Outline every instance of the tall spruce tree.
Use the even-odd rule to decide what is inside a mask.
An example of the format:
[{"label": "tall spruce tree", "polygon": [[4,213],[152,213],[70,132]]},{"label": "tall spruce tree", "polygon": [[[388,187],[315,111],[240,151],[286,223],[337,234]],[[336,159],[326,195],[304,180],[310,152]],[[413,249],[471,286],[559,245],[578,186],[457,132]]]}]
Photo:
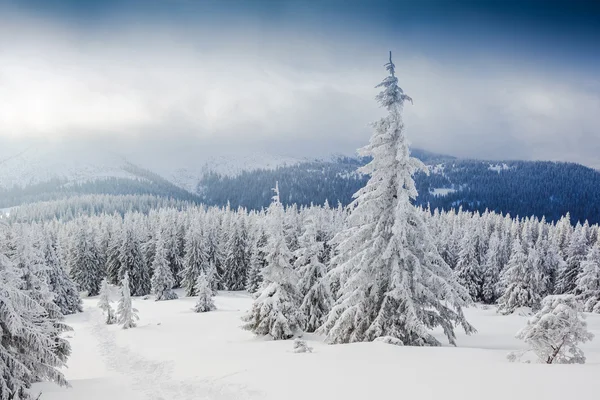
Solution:
[{"label": "tall spruce tree", "polygon": [[208,260],[208,255],[206,249],[205,235],[203,235],[202,226],[202,220],[196,217],[191,222],[185,238],[185,249],[183,263],[183,268],[180,273],[181,277],[181,284],[185,291],[186,296],[194,296],[197,294],[195,289],[197,280],[203,270],[205,271]]},{"label": "tall spruce tree", "polygon": [[584,305],[583,310],[589,312],[600,313],[600,246],[597,244],[591,248],[582,264],[582,270],[579,274],[577,280],[576,291],[578,294],[577,299]]},{"label": "tall spruce tree", "polygon": [[512,254],[506,268],[501,275],[502,286],[506,289],[498,301],[498,311],[503,314],[508,314],[513,313],[518,307],[530,307],[535,310],[539,305],[541,300],[540,279],[540,268],[541,268],[539,255],[534,248],[530,248],[526,254],[519,239],[513,241],[513,247]]},{"label": "tall spruce tree", "polygon": [[273,200],[267,212],[268,226],[268,239],[265,249],[267,264],[262,272],[264,280],[262,286],[255,296],[254,302],[251,309],[243,318],[244,323],[243,328],[259,335],[269,335],[275,340],[291,338],[302,331],[304,324],[304,316],[299,310],[302,300],[297,288],[298,278],[290,262],[292,254],[287,245],[284,233],[284,210],[280,201],[278,185],[276,185]]},{"label": "tall spruce tree", "polygon": [[558,280],[557,291],[560,294],[576,294],[575,291],[577,284],[577,278],[581,270],[581,264],[584,260],[588,252],[587,239],[587,232],[583,225],[577,224],[577,225],[570,238],[568,246],[566,249],[566,265],[560,273]]},{"label": "tall spruce tree", "polygon": [[151,286],[149,269],[144,259],[143,253],[140,241],[136,234],[132,223],[126,225],[123,234],[119,257],[120,269],[119,273],[122,282],[126,274],[128,275],[127,281],[129,285],[129,291],[132,296],[143,296],[149,294],[151,290]]},{"label": "tall spruce tree", "polygon": [[248,246],[248,234],[245,222],[245,217],[241,208],[230,225],[232,230],[229,233],[229,239],[226,246],[226,255],[222,281],[225,289],[234,291],[241,290],[245,288],[250,260],[250,256]]},{"label": "tall spruce tree", "polygon": [[300,277],[299,282],[299,288],[303,301],[300,308],[304,315],[306,320],[305,330],[308,332],[314,332],[324,323],[328,313],[331,308],[333,301],[328,282],[326,279],[327,268],[321,261],[324,257],[324,243],[317,238],[318,234],[316,223],[314,215],[308,215],[304,223],[305,227],[305,231],[298,239],[298,248],[295,253],[296,257],[295,266]]},{"label": "tall spruce tree", "polygon": [[166,251],[164,241],[160,229],[155,235],[154,255],[152,265],[153,275],[151,279],[152,293],[155,293],[155,301],[177,299],[177,294],[172,289],[175,284],[171,269],[166,258]]},{"label": "tall spruce tree", "polygon": [[48,283],[50,291],[54,294],[53,302],[60,308],[60,310],[63,315],[73,314],[78,312],[82,312],[82,302],[75,283],[70,279],[65,269],[61,263],[59,256],[60,251],[58,241],[49,234],[47,234],[44,241],[44,254],[45,262],[48,268]]},{"label": "tall spruce tree", "polygon": [[478,259],[477,246],[477,241],[471,226],[467,226],[463,234],[463,238],[460,242],[460,246],[456,270],[458,280],[468,291],[473,301],[479,301],[482,299],[483,279],[483,272],[480,267]]},{"label": "tall spruce tree", "polygon": [[68,267],[71,276],[78,286],[80,290],[86,291],[88,296],[95,296],[99,294],[101,282],[104,276],[104,270],[93,236],[85,223],[81,222],[76,227],[74,233],[73,231],[67,262]]},{"label": "tall spruce tree", "polygon": [[461,324],[468,334],[475,331],[463,315],[462,307],[470,303],[469,293],[458,283],[452,271],[439,254],[420,212],[411,202],[418,196],[412,175],[417,171],[425,169],[424,163],[410,156],[401,115],[404,101],[412,101],[399,86],[390,52],[390,61],[385,65],[389,74],[378,87],[383,88],[376,99],[389,113],[374,124],[374,131],[369,145],[360,150],[360,155],[373,158],[358,171],[370,176],[366,186],[358,191],[352,204],[347,228],[342,231],[332,273],[342,277],[339,296],[323,328],[329,343],[342,343],[374,340],[379,337],[392,336],[406,345],[441,345],[431,332],[433,328],[442,327],[450,343],[455,344],[454,324]]},{"label": "tall spruce tree", "polygon": [[16,267],[5,255],[0,252],[0,322],[1,332],[0,355],[0,400],[28,400],[32,398],[32,393],[28,390],[32,383],[43,381],[51,381],[63,386],[69,386],[60,369],[66,365],[66,354],[56,348],[64,350],[63,342],[57,340],[54,321],[48,318],[48,312],[45,307],[34,299],[31,292],[21,289],[22,282],[21,275],[24,271]]}]

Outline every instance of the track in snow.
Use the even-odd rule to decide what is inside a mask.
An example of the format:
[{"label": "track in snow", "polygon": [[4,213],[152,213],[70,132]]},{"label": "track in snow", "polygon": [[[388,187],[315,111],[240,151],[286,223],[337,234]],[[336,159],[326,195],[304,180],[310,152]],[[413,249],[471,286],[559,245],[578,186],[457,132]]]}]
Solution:
[{"label": "track in snow", "polygon": [[[134,391],[143,395],[144,400],[233,400],[260,399],[264,397],[260,392],[252,391],[238,385],[226,384],[216,382],[219,378],[208,380],[193,380],[181,381],[172,378],[173,362],[167,362],[153,361],[130,349],[117,344],[114,333],[109,331],[105,324],[97,323],[92,327],[92,332],[98,343],[101,354],[110,370],[131,380]],[[95,309],[90,311],[94,320],[101,321],[103,318],[99,310]],[[197,362],[203,362],[200,354]]]}]

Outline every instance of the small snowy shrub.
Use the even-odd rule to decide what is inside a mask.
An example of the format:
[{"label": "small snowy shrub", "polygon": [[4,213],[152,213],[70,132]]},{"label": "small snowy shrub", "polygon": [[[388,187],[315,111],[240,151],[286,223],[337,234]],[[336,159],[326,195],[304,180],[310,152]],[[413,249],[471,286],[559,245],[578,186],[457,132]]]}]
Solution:
[{"label": "small snowy shrub", "polygon": [[516,337],[523,340],[530,346],[528,350],[510,353],[508,357],[510,361],[520,360],[525,353],[532,352],[537,356],[539,362],[550,364],[554,363],[569,364],[585,364],[585,357],[582,350],[577,345],[593,339],[594,335],[587,331],[587,325],[582,314],[578,310],[578,303],[573,295],[556,295],[543,298],[541,309],[528,321],[527,326],[517,333]]},{"label": "small snowy shrub", "polygon": [[293,353],[311,353],[313,349],[312,347],[308,346],[308,344],[303,340],[297,338],[294,341]]},{"label": "small snowy shrub", "polygon": [[207,312],[212,311],[216,309],[212,297],[213,292],[209,285],[209,282],[204,271],[198,276],[195,288],[195,290],[198,295],[198,299],[193,309],[196,313]]},{"label": "small snowy shrub", "polygon": [[129,279],[128,274],[129,273],[125,272],[121,285],[121,297],[118,304],[118,323],[122,325],[123,329],[127,329],[136,327],[135,321],[139,319],[137,313],[137,309],[133,308],[132,303],[129,286]]},{"label": "small snowy shrub", "polygon": [[108,284],[106,277],[101,283],[100,296],[98,307],[106,314],[106,318],[105,323],[110,325],[117,322],[117,317],[110,303],[110,292]]},{"label": "small snowy shrub", "polygon": [[381,336],[383,337],[379,337],[374,340],[376,342],[380,342],[393,345],[400,346],[404,346],[404,344],[400,339],[390,336]]}]

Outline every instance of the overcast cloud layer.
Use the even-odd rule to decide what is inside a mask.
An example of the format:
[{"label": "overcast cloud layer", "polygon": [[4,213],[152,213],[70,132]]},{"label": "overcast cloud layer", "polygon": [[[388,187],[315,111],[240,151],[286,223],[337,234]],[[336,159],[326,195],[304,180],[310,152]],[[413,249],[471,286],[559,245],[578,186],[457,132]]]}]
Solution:
[{"label": "overcast cloud layer", "polygon": [[384,65],[389,49],[393,50],[401,86],[416,102],[406,107],[405,124],[414,146],[463,157],[498,159],[543,159],[573,161],[600,168],[600,81],[597,72],[566,59],[556,65],[475,48],[451,55],[440,46],[439,57],[433,47],[421,48],[417,42],[401,36],[378,39],[376,33],[358,31],[342,35],[326,35],[306,29],[279,29],[241,18],[236,26],[218,29],[218,22],[185,30],[175,23],[155,24],[150,21],[123,21],[87,28],[32,14],[5,10],[0,17],[0,146],[7,143],[87,138],[126,143],[122,146],[173,143],[182,148],[204,145],[248,148],[254,146],[288,155],[320,156],[332,153],[350,153],[368,141],[371,123],[383,113],[373,99],[377,91],[374,87],[385,75]]}]

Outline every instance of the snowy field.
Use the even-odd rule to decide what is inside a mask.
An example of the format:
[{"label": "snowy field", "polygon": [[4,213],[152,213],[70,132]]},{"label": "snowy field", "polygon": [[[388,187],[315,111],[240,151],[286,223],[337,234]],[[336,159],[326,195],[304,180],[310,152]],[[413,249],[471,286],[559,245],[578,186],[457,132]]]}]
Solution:
[{"label": "snowy field", "polygon": [[314,353],[297,354],[292,352],[292,341],[272,341],[256,337],[240,328],[240,317],[251,304],[251,296],[240,292],[221,292],[215,299],[218,311],[200,314],[191,311],[195,298],[158,302],[136,298],[133,305],[139,310],[140,321],[137,328],[128,330],[105,325],[96,298],[84,299],[84,313],[66,317],[74,331],[69,333],[73,351],[66,374],[73,387],[66,390],[47,383],[34,385],[34,391],[42,391],[42,400],[197,400],[262,399],[285,400],[328,399],[360,400],[377,399],[458,399],[462,400],[567,399],[597,399],[600,391],[600,315],[588,315],[588,324],[597,339],[582,346],[589,361],[584,365],[510,364],[506,358],[508,352],[523,347],[513,334],[525,324],[526,318],[520,315],[498,316],[493,309],[473,308],[466,310],[467,318],[480,332],[470,337],[459,334],[458,347],[429,348],[399,347],[381,343],[364,343],[344,345],[327,345],[314,335],[305,335]]}]

